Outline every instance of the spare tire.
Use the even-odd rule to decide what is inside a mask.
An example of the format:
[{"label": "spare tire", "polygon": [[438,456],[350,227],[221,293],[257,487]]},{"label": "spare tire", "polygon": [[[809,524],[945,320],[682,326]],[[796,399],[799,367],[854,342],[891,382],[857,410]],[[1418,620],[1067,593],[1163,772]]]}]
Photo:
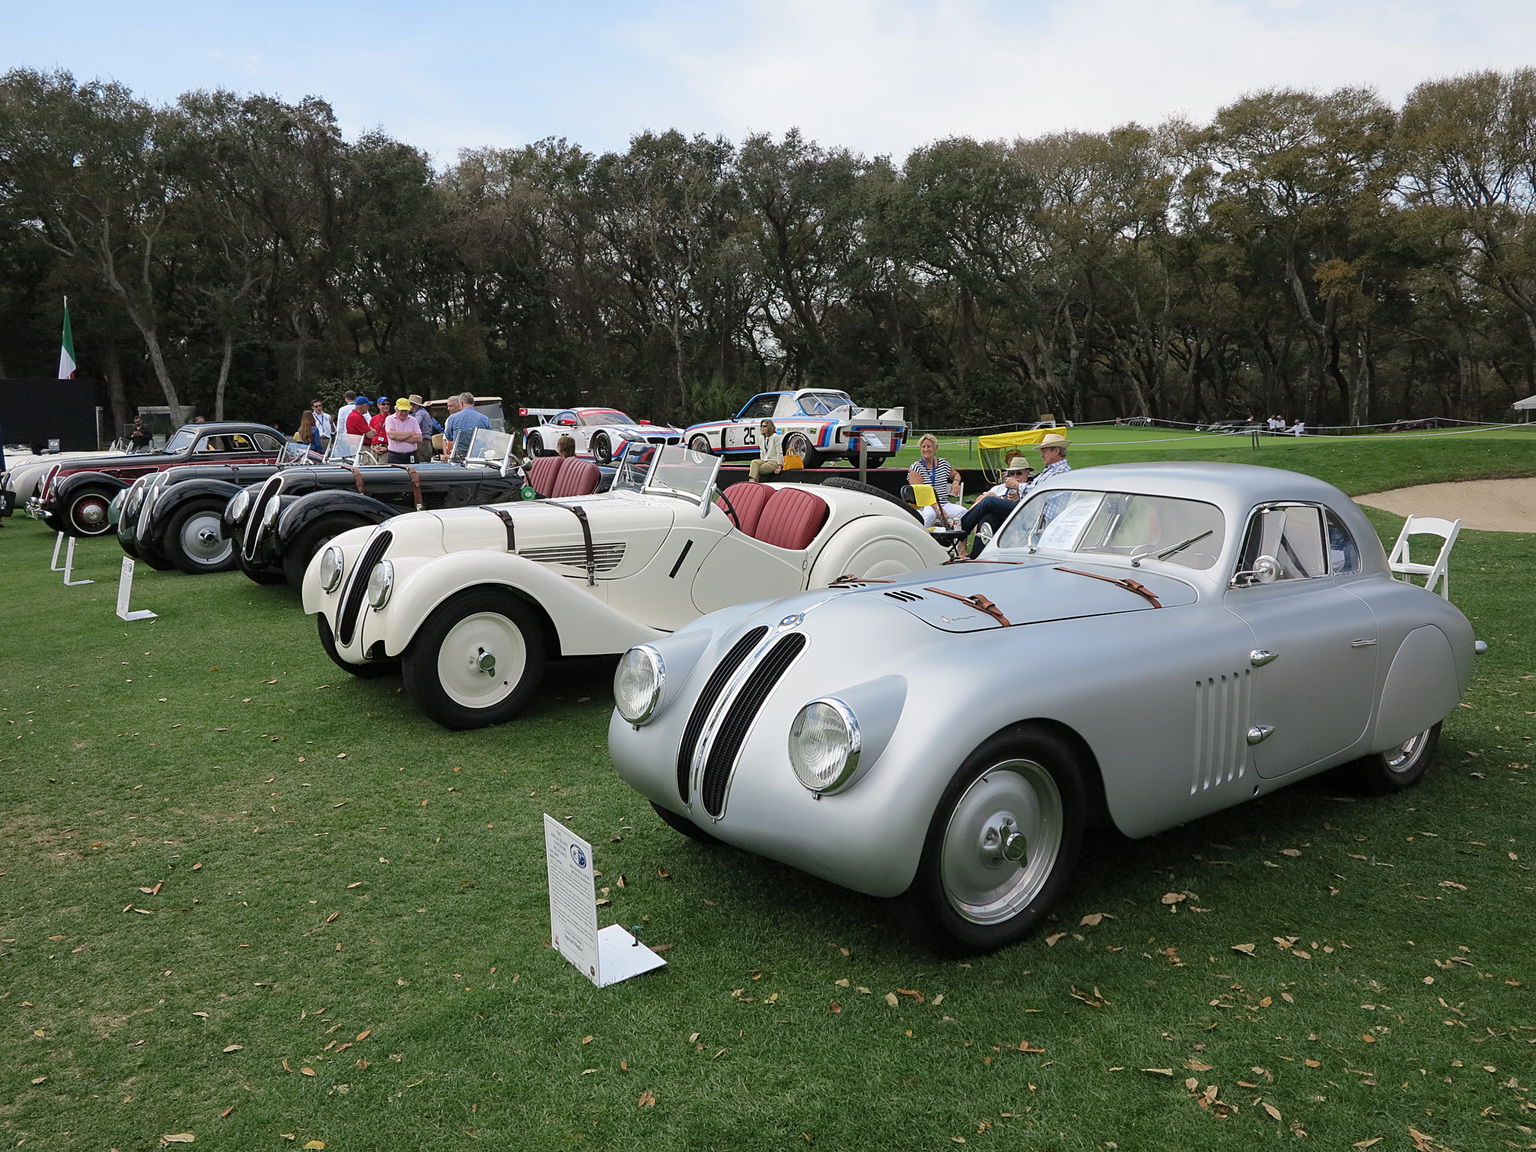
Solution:
[{"label": "spare tire", "polygon": [[833,477],[822,481],[821,486],[839,488],[860,492],[883,499],[905,510],[921,524],[923,519],[919,511],[896,496],[873,485],[849,478],[841,477]]}]

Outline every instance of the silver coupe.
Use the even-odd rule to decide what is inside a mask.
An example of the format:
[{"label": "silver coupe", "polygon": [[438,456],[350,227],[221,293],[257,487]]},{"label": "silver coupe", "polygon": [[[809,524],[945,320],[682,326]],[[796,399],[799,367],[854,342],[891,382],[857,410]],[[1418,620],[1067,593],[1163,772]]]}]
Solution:
[{"label": "silver coupe", "polygon": [[1368,790],[1390,793],[1418,782],[1432,759],[1442,723],[1468,683],[1476,644],[1468,620],[1445,599],[1391,577],[1380,540],[1356,505],[1335,487],[1306,476],[1261,467],[1168,463],[1096,467],[1064,474],[1022,501],[982,560],[877,580],[851,580],[765,604],[726,608],[626,652],[617,670],[609,749],[620,774],[678,831],[728,842],[866,894],[907,899],[934,948],[954,955],[991,950],[1020,940],[1040,922],[1070,879],[1085,825],[1102,822],[1141,838],[1344,764]]}]

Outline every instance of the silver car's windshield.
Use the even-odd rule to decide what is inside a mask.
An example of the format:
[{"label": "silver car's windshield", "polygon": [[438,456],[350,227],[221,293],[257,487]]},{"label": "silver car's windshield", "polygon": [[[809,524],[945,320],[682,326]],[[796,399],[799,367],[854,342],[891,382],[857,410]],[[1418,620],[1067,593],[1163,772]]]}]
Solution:
[{"label": "silver car's windshield", "polygon": [[455,449],[452,459],[454,463],[499,468],[503,466],[515,440],[511,434],[491,428],[475,428],[468,442],[461,439],[455,442]]},{"label": "silver car's windshield", "polygon": [[644,492],[678,496],[703,506],[713,489],[715,478],[721,462],[720,458],[707,453],[699,453],[678,445],[665,445],[657,452],[644,485]]},{"label": "silver car's windshield", "polygon": [[363,437],[355,434],[338,433],[333,439],[330,445],[327,460],[332,462],[343,463],[354,462],[362,446]]},{"label": "silver car's windshield", "polygon": [[184,426],[177,430],[167,443],[162,451],[173,453],[183,451],[190,447],[196,436],[196,430],[190,426]]},{"label": "silver car's windshield", "polygon": [[998,537],[997,546],[1007,548],[1043,549],[1081,554],[1123,556],[1135,560],[1154,559],[1202,571],[1216,564],[1224,541],[1224,517],[1218,508],[1206,502],[1164,496],[1064,489],[1036,492],[1009,520]]}]

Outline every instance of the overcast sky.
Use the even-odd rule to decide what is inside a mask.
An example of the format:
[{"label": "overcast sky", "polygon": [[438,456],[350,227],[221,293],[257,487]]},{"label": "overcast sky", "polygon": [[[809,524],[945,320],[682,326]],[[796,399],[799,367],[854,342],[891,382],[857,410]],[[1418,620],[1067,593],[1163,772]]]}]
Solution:
[{"label": "overcast sky", "polygon": [[914,146],[949,135],[1003,138],[1160,120],[1174,113],[1200,119],[1245,92],[1268,86],[1372,86],[1394,102],[1423,79],[1486,68],[1511,69],[1536,64],[1536,5],[1520,0],[744,0],[736,4],[678,0],[436,0],[269,0],[232,4],[216,0],[80,0],[63,5],[0,0],[0,67],[64,68],[79,78],[114,78],[155,102],[189,89],[219,87],[296,99],[311,93],[329,100],[349,137],[375,126],[449,163],[461,148],[512,145],[559,135],[592,150],[621,149],[638,130],[671,128],[734,138],[796,127],[820,142],[902,157]]}]

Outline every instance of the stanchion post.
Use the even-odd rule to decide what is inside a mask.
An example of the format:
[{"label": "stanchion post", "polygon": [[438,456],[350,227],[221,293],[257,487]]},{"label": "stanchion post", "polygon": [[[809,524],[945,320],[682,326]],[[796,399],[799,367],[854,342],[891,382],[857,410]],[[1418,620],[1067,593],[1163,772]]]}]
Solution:
[{"label": "stanchion post", "polygon": [[862,434],[860,434],[859,449],[859,478],[861,483],[867,483],[867,442]]},{"label": "stanchion post", "polygon": [[57,533],[49,568],[50,572],[61,572],[65,569],[59,564],[59,557],[60,549],[64,542],[65,538],[65,534],[61,531]]}]

